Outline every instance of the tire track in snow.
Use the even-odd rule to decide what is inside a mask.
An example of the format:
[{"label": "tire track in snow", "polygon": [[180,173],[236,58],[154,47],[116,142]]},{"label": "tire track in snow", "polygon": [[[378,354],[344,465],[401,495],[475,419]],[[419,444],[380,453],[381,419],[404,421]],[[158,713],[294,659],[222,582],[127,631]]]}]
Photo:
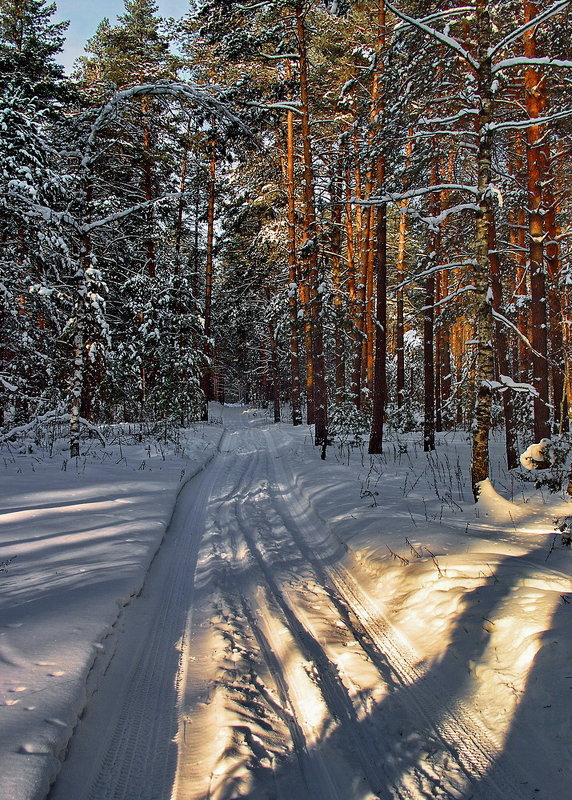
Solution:
[{"label": "tire track in snow", "polygon": [[[271,714],[285,726],[285,734],[290,737],[289,748],[294,757],[294,764],[280,754],[274,763],[274,769],[291,771],[295,763],[297,776],[291,773],[285,782],[305,792],[303,796],[317,800],[344,800],[329,779],[327,771],[317,758],[309,754],[304,730],[291,694],[284,666],[263,630],[264,622],[258,623],[251,601],[246,598],[253,585],[253,567],[257,573],[256,587],[265,582],[242,542],[237,517],[237,502],[252,484],[259,466],[259,453],[253,454],[252,441],[260,442],[260,436],[245,429],[241,434],[226,477],[228,484],[216,510],[209,535],[204,544],[208,572],[217,575],[202,607],[202,619],[208,619],[207,606],[220,603],[230,611],[222,615],[225,620],[222,633],[231,655],[238,650],[246,651],[247,657],[239,662],[233,662],[233,674],[237,668],[240,675],[218,678],[212,686],[214,693],[222,691],[221,702],[228,707],[235,702],[239,708],[234,718],[225,713],[221,737],[204,761],[195,751],[205,731],[198,718],[201,712],[190,698],[186,702],[184,685],[181,694],[180,711],[185,719],[189,714],[194,718],[189,737],[179,733],[179,760],[173,798],[198,797],[200,781],[195,764],[199,758],[202,770],[212,771],[207,794],[214,790],[217,797],[235,796],[237,764],[246,760],[244,753],[235,756],[234,764],[227,764],[228,743],[234,739],[233,731],[239,734],[253,755],[249,768],[257,793],[262,791],[264,797],[277,798],[281,790],[277,783],[271,788],[265,770],[257,767],[262,745],[249,717],[241,719],[242,710],[241,685],[247,679],[250,689],[255,691]],[[269,691],[259,674],[260,666],[251,652],[251,646],[243,643],[247,638],[246,623],[259,648],[258,653],[272,679],[276,692]],[[185,649],[191,655],[197,633],[191,622],[185,637],[188,643]],[[220,651],[211,654],[219,665],[225,661]],[[252,702],[246,697],[247,713]],[[189,693],[193,695],[193,686],[188,685]],[[216,774],[216,789],[211,785]],[[201,580],[199,567],[196,579]]]},{"label": "tire track in snow", "polygon": [[[323,647],[295,614],[273,575],[271,568],[256,542],[251,529],[251,519],[257,519],[259,529],[268,523],[257,509],[256,500],[248,495],[237,502],[237,514],[243,536],[250,552],[259,567],[268,588],[283,613],[288,627],[306,659],[315,666],[312,675],[332,716],[338,721],[344,733],[343,743],[351,749],[351,755],[358,764],[371,789],[376,795],[380,795],[381,788],[385,782],[385,775],[380,774],[379,752],[372,746],[371,740],[364,732],[363,727],[358,719],[356,709],[335,665],[328,657]],[[257,450],[257,462],[262,460],[261,452]],[[400,795],[404,799],[410,795],[404,793]],[[254,463],[250,469],[254,471]]]},{"label": "tire track in snow", "polygon": [[[179,494],[169,529],[150,567],[141,593],[124,609],[123,630],[119,632],[116,650],[97,689],[96,699],[88,705],[84,721],[79,725],[71,743],[69,763],[65,763],[50,795],[51,800],[117,800],[152,800],[169,797],[176,768],[176,748],[174,742],[177,729],[176,686],[180,659],[179,644],[185,625],[187,610],[192,603],[194,573],[206,511],[213,486],[219,483],[227,466],[217,457],[207,467],[185,485]],[[222,449],[227,434],[223,433],[218,450]]]},{"label": "tire track in snow", "polygon": [[[489,738],[485,729],[472,718],[469,710],[459,699],[451,703],[444,688],[433,675],[421,695],[418,687],[427,681],[426,676],[415,667],[415,658],[402,644],[397,642],[390,625],[379,623],[379,609],[375,609],[348,572],[340,565],[331,564],[325,565],[309,544],[312,529],[330,529],[296,493],[294,480],[287,472],[283,458],[278,451],[272,431],[266,431],[265,435],[269,444],[268,475],[274,478],[275,488],[271,493],[275,506],[303,556],[311,564],[320,583],[338,610],[341,618],[379,671],[382,678],[387,681],[389,667],[391,676],[395,677],[413,712],[420,715],[459,765],[470,782],[476,782],[487,790],[482,800],[525,800],[516,765],[502,778],[496,773],[494,780],[487,773],[493,769],[497,747]],[[281,495],[279,486],[288,487],[289,503]]]},{"label": "tire track in snow", "polygon": [[[321,756],[309,753],[304,726],[304,721],[300,719],[300,712],[288,683],[285,665],[277,655],[263,629],[264,622],[259,624],[246,596],[249,587],[245,585],[243,565],[244,558],[240,554],[240,543],[238,539],[237,525],[248,548],[249,561],[261,572],[260,576],[263,583],[267,582],[265,570],[260,570],[260,561],[254,557],[248,539],[244,534],[244,520],[241,516],[245,509],[243,497],[249,497],[248,487],[252,490],[254,483],[260,476],[262,457],[260,450],[260,435],[258,431],[245,431],[243,435],[254,443],[256,450],[255,457],[249,459],[234,493],[234,502],[221,509],[224,518],[219,520],[219,526],[228,532],[234,561],[227,566],[233,575],[240,597],[240,602],[244,615],[259,646],[261,655],[274,681],[281,705],[279,715],[289,730],[294,754],[303,780],[310,797],[314,800],[346,800],[339,795],[338,789],[331,779],[324,760]],[[250,530],[246,521],[246,529]]]}]

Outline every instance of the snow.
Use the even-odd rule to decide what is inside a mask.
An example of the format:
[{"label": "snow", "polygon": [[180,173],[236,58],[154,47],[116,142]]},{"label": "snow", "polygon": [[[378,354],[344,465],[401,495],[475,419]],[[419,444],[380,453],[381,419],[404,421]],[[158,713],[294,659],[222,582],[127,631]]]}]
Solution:
[{"label": "snow", "polygon": [[529,445],[525,451],[519,456],[520,463],[525,469],[530,470],[538,469],[539,465],[543,464],[549,460],[547,449],[551,443],[550,439],[544,438],[540,440],[540,442]]},{"label": "snow", "polygon": [[74,469],[61,458],[3,453],[0,528],[0,563],[11,560],[0,575],[0,765],[2,800],[43,798],[59,767],[69,736],[86,704],[86,680],[97,654],[106,648],[105,641],[121,617],[122,609],[140,590],[154,554],[163,537],[181,482],[186,481],[214,455],[220,430],[206,428],[185,443],[185,454],[164,459],[160,450],[125,444],[107,448],[99,458],[87,456]]},{"label": "snow", "polygon": [[49,800],[123,800],[296,797],[323,800],[423,800],[428,797],[485,800],[568,797],[572,764],[569,666],[572,658],[572,552],[561,544],[555,521],[571,515],[567,495],[545,495],[500,468],[502,442],[493,442],[493,480],[482,482],[478,504],[472,504],[468,470],[469,442],[463,434],[438,435],[438,451],[425,453],[413,433],[387,440],[384,454],[370,459],[363,446],[333,445],[323,463],[306,426],[272,425],[265,415],[236,405],[212,411],[225,425],[200,425],[176,445],[124,443],[103,449],[98,442],[76,467],[38,452],[7,455],[3,468],[0,563],[13,558],[0,573],[0,746],[1,800],[40,800],[61,767]]}]

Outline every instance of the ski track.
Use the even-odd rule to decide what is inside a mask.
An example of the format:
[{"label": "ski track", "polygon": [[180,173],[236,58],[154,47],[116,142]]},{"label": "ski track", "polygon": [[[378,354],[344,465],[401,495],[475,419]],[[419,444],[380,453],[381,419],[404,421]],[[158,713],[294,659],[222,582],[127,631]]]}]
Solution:
[{"label": "ski track", "polygon": [[[385,800],[418,800],[424,796],[447,800],[525,800],[517,767],[488,778],[498,750],[469,707],[448,695],[447,687],[415,665],[417,659],[339,561],[339,554],[347,549],[299,493],[289,463],[284,436],[261,421],[223,434],[216,459],[182,489],[166,539],[153,563],[141,595],[124,611],[123,632],[117,631],[116,649],[71,743],[70,755],[50,795],[50,800],[162,800],[261,798],[276,800],[291,796],[293,784],[304,792],[299,800],[358,800],[363,797]],[[196,745],[209,726],[201,727],[200,717],[215,713],[209,684],[207,708],[192,685],[194,652],[219,603],[227,625],[220,638],[224,647],[242,654],[227,677],[210,681],[227,707],[239,696],[241,679],[274,726],[276,738],[284,737],[284,755],[272,758],[273,781],[262,763],[273,747],[256,737],[236,709],[232,724],[252,754],[245,763],[251,774],[251,792],[238,795],[236,775],[222,775],[211,795],[212,776],[225,759],[212,748],[213,765],[206,790],[197,787]],[[320,624],[344,629],[347,641],[357,642],[363,657],[374,667],[387,694],[381,704],[360,717],[359,699],[344,680],[331,645],[322,640],[303,604],[303,581],[314,584],[329,612]],[[294,663],[305,665],[307,678],[319,693],[330,717],[327,729],[319,738],[304,712],[304,698]],[[424,742],[433,744],[442,762],[432,763],[419,742],[403,749],[390,730],[392,708]],[[278,625],[286,631],[293,651],[284,659],[273,631]],[[444,760],[456,784],[439,769]],[[337,779],[348,768],[354,773],[344,782]],[[348,786],[361,788],[350,796]]]},{"label": "ski track", "polygon": [[[216,457],[211,464],[183,488],[179,496],[168,533],[151,566],[142,591],[124,611],[122,630],[115,634],[120,639],[88,706],[85,718],[71,741],[70,755],[50,793],[51,800],[114,800],[154,800],[168,796],[176,766],[176,752],[173,741],[177,728],[175,697],[180,655],[176,647],[184,627],[187,610],[192,603],[193,576],[200,541],[195,533],[190,539],[185,535],[190,517],[199,524],[204,515],[212,485],[217,481],[224,465]],[[81,751],[75,759],[74,749]]]}]

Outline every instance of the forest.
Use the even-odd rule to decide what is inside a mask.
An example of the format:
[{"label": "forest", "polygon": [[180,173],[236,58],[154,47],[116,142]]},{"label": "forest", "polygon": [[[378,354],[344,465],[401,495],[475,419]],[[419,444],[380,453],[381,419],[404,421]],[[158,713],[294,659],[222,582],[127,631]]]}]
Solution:
[{"label": "forest", "polygon": [[566,444],[572,400],[572,264],[570,260],[572,24],[569,0],[392,0],[196,0],[182,19],[160,19],[154,0],[125,0],[124,13],[114,22],[104,18],[69,78],[58,61],[68,25],[54,21],[55,5],[43,0],[0,0],[0,438],[5,442],[55,423],[68,426],[70,457],[79,456],[83,436],[97,436],[98,425],[147,420],[182,426],[208,417],[208,401],[267,405],[276,420],[311,425],[323,459],[334,436],[369,436],[369,453],[382,453],[385,430],[417,431],[425,451],[432,451],[439,431],[466,430],[472,439],[471,480],[476,497],[489,472],[489,436],[493,428],[505,432],[507,467],[513,468],[526,445],[548,439]]}]

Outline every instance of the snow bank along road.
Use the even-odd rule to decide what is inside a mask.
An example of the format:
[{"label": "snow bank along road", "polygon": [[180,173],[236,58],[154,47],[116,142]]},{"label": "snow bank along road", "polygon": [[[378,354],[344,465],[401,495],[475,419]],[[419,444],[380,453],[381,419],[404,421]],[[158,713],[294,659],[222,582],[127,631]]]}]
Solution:
[{"label": "snow bank along road", "polygon": [[468,706],[452,701],[433,670],[425,671],[360,586],[347,546],[335,537],[297,489],[295,467],[287,434],[257,418],[241,424],[239,409],[226,411],[226,429],[216,459],[182,490],[168,534],[152,565],[141,595],[126,609],[123,632],[110,662],[98,666],[97,686],[71,744],[69,753],[49,800],[228,800],[239,798],[331,800],[451,798],[466,800],[516,800],[533,796],[522,773],[505,757],[495,766],[495,746]]}]

